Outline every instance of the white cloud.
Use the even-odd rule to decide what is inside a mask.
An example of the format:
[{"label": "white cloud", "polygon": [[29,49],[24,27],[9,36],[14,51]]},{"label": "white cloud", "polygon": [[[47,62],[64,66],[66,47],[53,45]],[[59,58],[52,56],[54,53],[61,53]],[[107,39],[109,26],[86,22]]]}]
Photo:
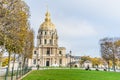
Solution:
[{"label": "white cloud", "polygon": [[78,11],[79,9],[79,11],[87,13],[92,14],[95,16],[97,16],[109,18],[109,17],[116,18],[120,18],[120,9],[119,11],[120,5],[120,0],[63,0],[59,2],[61,3],[60,6],[62,3],[62,9],[66,9],[67,11],[71,9],[74,11],[77,10]]}]

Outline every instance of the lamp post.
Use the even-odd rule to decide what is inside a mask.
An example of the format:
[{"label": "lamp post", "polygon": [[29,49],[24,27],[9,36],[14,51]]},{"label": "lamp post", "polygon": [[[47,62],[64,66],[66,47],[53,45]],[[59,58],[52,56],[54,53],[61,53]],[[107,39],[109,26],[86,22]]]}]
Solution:
[{"label": "lamp post", "polygon": [[72,51],[70,49],[70,70],[71,68],[71,55]]}]

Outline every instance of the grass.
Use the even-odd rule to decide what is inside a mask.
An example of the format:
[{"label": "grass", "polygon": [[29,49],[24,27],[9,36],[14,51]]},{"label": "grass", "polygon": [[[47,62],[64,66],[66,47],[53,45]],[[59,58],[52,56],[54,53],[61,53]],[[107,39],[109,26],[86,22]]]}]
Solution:
[{"label": "grass", "polygon": [[120,80],[120,73],[116,72],[111,72],[97,71],[88,71],[77,69],[70,69],[72,70],[68,69],[51,69],[47,70],[37,70],[33,71],[28,75],[24,78],[21,80]]}]

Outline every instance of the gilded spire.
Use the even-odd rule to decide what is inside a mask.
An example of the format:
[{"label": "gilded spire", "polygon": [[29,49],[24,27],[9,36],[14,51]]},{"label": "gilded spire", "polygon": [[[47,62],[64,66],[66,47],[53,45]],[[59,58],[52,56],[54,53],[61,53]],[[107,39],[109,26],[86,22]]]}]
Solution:
[{"label": "gilded spire", "polygon": [[43,30],[55,30],[55,26],[51,21],[50,14],[48,10],[48,9],[47,7],[47,11],[45,15],[45,21],[41,24],[40,29]]},{"label": "gilded spire", "polygon": [[47,7],[47,11],[45,17],[46,15],[45,21],[47,22],[51,21],[50,16],[50,14],[48,10],[48,5]]}]

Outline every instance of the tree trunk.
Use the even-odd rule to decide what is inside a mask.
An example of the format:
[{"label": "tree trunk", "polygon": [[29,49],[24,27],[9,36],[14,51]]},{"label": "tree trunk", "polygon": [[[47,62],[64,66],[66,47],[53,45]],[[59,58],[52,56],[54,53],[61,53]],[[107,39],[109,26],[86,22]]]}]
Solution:
[{"label": "tree trunk", "polygon": [[13,66],[12,66],[14,70],[15,60],[16,54],[14,54]]},{"label": "tree trunk", "polygon": [[107,64],[108,62],[108,71],[110,71],[109,62],[108,60]]},{"label": "tree trunk", "polygon": [[14,70],[15,58],[16,54],[14,54],[13,64],[12,69],[12,71],[11,80],[13,80],[13,76]]},{"label": "tree trunk", "polygon": [[28,66],[28,60],[30,59],[26,58],[27,60],[26,59],[27,63],[27,68]]},{"label": "tree trunk", "polygon": [[115,44],[113,44],[113,57],[112,61],[113,65],[113,70],[116,71],[115,66],[115,52],[116,54]]},{"label": "tree trunk", "polygon": [[10,63],[11,59],[10,61],[11,56],[11,52],[9,52],[8,59],[8,73],[10,69]]},{"label": "tree trunk", "polygon": [[23,69],[25,67],[26,57],[24,57],[22,67]]},{"label": "tree trunk", "polygon": [[116,71],[115,66],[115,60],[113,58],[113,70]]}]

